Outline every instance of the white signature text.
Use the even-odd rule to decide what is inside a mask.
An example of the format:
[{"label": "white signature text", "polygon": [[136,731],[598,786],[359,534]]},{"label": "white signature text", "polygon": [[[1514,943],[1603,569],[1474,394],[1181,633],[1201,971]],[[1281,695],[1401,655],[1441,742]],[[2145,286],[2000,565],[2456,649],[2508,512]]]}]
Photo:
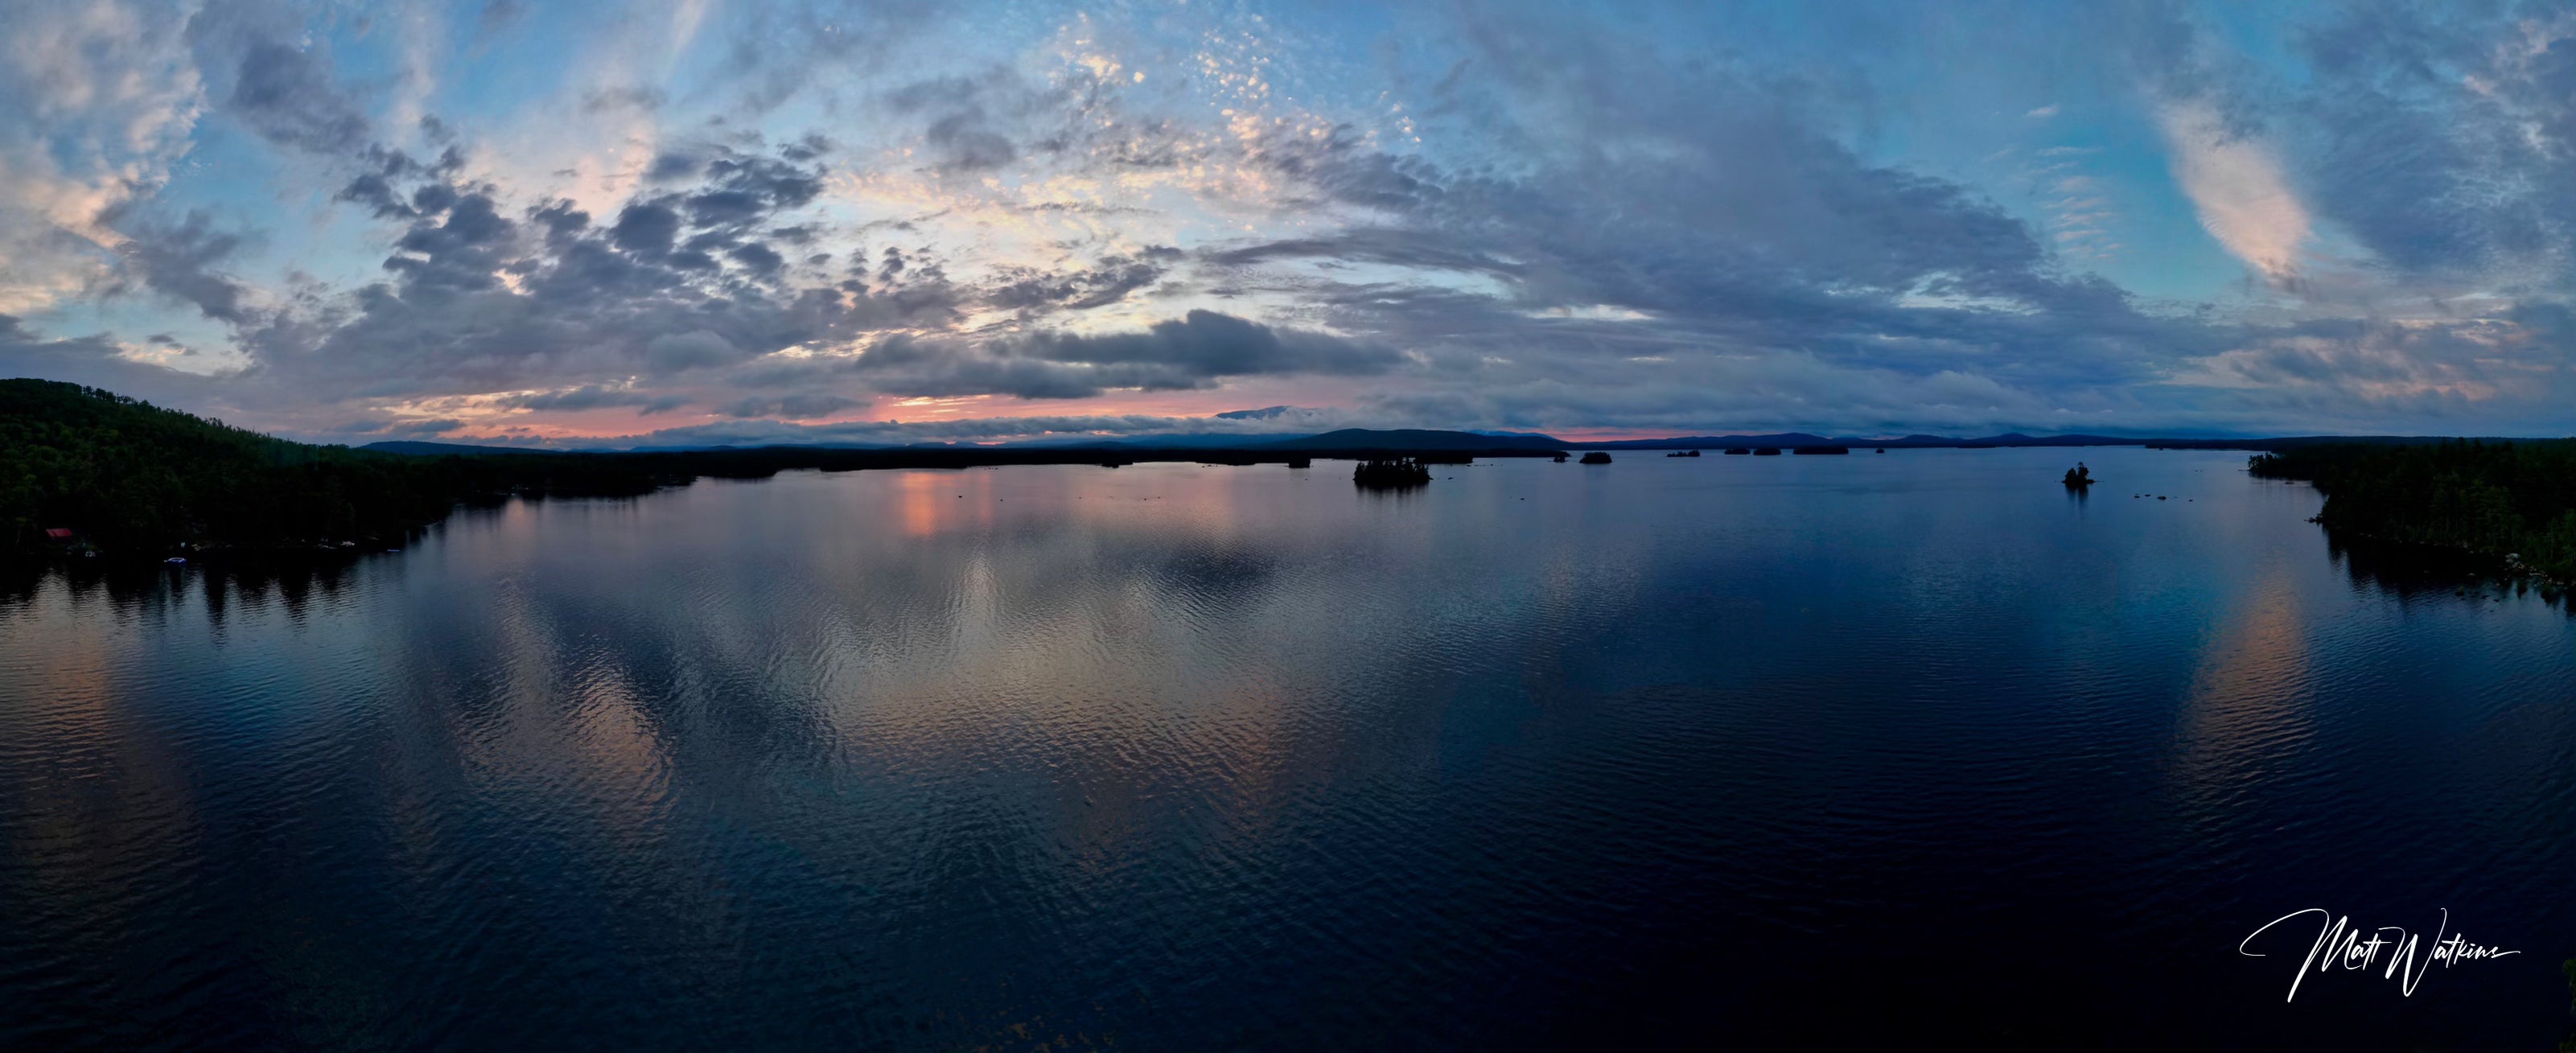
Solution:
[{"label": "white signature text", "polygon": [[2240,954],[2253,957],[2268,956],[2248,949],[2256,939],[2294,919],[2311,918],[2319,928],[2314,941],[2294,976],[2285,1001],[2294,1000],[2301,983],[2310,972],[2322,973],[2338,968],[2355,971],[2373,968],[2387,955],[2382,978],[2399,980],[2402,996],[2411,997],[2424,975],[2436,964],[2446,969],[2465,961],[2508,956],[2521,953],[2468,942],[2461,934],[2448,932],[2448,912],[2445,908],[2426,954],[2420,935],[2393,925],[2364,930],[2322,908],[2310,908],[2283,916],[2252,932],[2239,946]]}]

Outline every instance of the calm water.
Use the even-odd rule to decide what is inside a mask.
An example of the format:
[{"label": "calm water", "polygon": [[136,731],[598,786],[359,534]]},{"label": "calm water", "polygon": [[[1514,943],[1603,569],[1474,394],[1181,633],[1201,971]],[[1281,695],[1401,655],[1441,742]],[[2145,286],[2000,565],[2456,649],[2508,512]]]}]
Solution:
[{"label": "calm water", "polygon": [[[1961,1031],[2001,1046],[2543,1050],[2576,1027],[2557,963],[2576,954],[2576,619],[2539,599],[2386,574],[2327,544],[2311,489],[2249,480],[2235,453],[2002,450],[1457,467],[1411,496],[1355,493],[1344,465],[798,474],[619,501],[526,504],[459,517],[410,548],[331,573],[260,577],[189,568],[126,579],[0,580],[0,1048],[1218,1049],[1511,1048],[1760,1040],[1769,1048],[1903,1048]],[[2451,928],[2522,954],[2434,973],[2408,998],[2375,971],[2315,976],[2282,1002],[2314,926],[2248,959],[2236,947],[2257,925],[2308,906],[2376,924]],[[2053,480],[2078,455],[2107,480],[2079,502]]]}]

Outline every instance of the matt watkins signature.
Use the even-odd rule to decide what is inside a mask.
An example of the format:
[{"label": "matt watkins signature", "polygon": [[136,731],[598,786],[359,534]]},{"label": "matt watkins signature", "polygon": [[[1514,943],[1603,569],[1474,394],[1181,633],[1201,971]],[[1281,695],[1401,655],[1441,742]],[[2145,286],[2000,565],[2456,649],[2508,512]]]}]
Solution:
[{"label": "matt watkins signature", "polygon": [[2463,935],[2447,932],[2448,913],[2446,909],[2428,947],[2419,935],[2400,927],[2385,926],[2364,930],[2322,908],[2310,908],[2283,916],[2252,932],[2239,946],[2240,954],[2253,957],[2268,956],[2247,949],[2256,939],[2294,919],[2309,918],[2317,925],[2317,935],[2299,969],[2295,972],[2285,1001],[2294,1000],[2301,982],[2312,972],[2322,973],[2338,968],[2350,971],[2371,969],[2386,955],[2383,978],[2399,980],[2402,996],[2411,996],[2422,979],[2436,964],[2446,969],[2466,961],[2508,956],[2520,953],[2468,942]]}]

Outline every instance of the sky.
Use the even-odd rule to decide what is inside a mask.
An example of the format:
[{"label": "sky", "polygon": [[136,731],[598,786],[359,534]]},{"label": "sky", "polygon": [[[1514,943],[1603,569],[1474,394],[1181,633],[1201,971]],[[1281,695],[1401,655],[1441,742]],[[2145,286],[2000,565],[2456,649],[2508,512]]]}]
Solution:
[{"label": "sky", "polygon": [[1739,3],[773,2],[159,3],[142,0],[0,0],[0,325],[0,375],[72,380],[294,438],[596,445],[959,441],[1393,426],[1538,431],[1577,438],[1796,430],[1841,434],[2576,434],[2576,0],[2197,4],[2155,0]]}]

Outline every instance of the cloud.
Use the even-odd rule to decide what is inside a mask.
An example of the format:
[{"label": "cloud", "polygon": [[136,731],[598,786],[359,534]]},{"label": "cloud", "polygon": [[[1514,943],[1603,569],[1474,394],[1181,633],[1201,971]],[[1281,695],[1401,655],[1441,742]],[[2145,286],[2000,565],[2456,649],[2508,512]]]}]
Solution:
[{"label": "cloud", "polygon": [[2348,10],[2305,33],[2300,43],[2316,70],[2313,88],[2284,108],[2312,160],[2309,173],[2320,213],[2353,233],[2379,261],[2412,276],[2447,282],[2552,281],[2563,294],[2576,266],[2576,75],[2576,12],[2539,6],[2519,10],[2377,7]]},{"label": "cloud", "polygon": [[1117,255],[1101,259],[1091,268],[1066,271],[1042,271],[1034,268],[1012,267],[1000,270],[984,301],[998,308],[1039,313],[1087,310],[1114,304],[1160,279],[1168,268],[1151,260]]},{"label": "cloud", "polygon": [[2172,152],[2174,175],[2194,205],[2203,227],[2233,254],[2278,288],[2290,286],[2299,277],[2301,251],[2311,237],[2309,213],[2289,187],[2278,158],[2269,146],[2239,129],[2230,128],[2210,105],[2199,102],[2170,103],[2159,109],[2159,122]]},{"label": "cloud", "polygon": [[1293,412],[1296,408],[1285,405],[1278,405],[1257,409],[1252,409],[1220,412],[1212,415],[1213,419],[1228,420],[1272,420]]},{"label": "cloud", "polygon": [[[809,274],[797,285],[781,287],[784,258],[741,235],[811,201],[820,187],[812,170],[771,158],[716,151],[697,180],[632,201],[604,229],[580,209],[555,199],[510,209],[492,185],[465,181],[451,165],[419,165],[376,150],[375,182],[355,185],[341,195],[377,216],[406,220],[383,267],[391,279],[244,329],[242,338],[255,352],[254,381],[324,399],[411,399],[668,380],[676,375],[729,366],[811,342],[841,342],[897,325],[948,325],[963,294],[950,289],[933,266],[871,283]],[[638,407],[677,405],[665,399],[640,398]]]},{"label": "cloud", "polygon": [[238,233],[217,231],[206,212],[197,209],[176,225],[140,220],[122,223],[129,239],[117,248],[129,273],[137,274],[151,290],[196,306],[206,318],[239,325],[252,320],[247,301],[251,293],[241,282],[214,269],[240,249],[245,239]]},{"label": "cloud", "polygon": [[1001,395],[1025,399],[1073,399],[1094,397],[1112,389],[1163,391],[1212,388],[1222,379],[1266,375],[1369,375],[1385,373],[1410,361],[1389,347],[1316,332],[1277,328],[1210,311],[1192,310],[1182,318],[1154,323],[1141,332],[1088,335],[1058,332],[1039,332],[984,340],[924,339],[901,334],[882,339],[846,366],[851,375],[873,392],[910,397]]},{"label": "cloud", "polygon": [[[1522,72],[1494,113],[1546,113],[1546,124],[1515,125],[1495,137],[1523,143],[1526,159],[1512,176],[1392,159],[1351,138],[1320,137],[1281,147],[1269,160],[1292,184],[1329,197],[1366,185],[1370,220],[1327,234],[1228,247],[1203,259],[1234,270],[1227,287],[1306,299],[1335,331],[1369,334],[1426,360],[1417,389],[1515,425],[1565,426],[1584,417],[1546,418],[1537,398],[1508,407],[1482,393],[1520,385],[1564,413],[1637,419],[1584,389],[1716,407],[1725,399],[1686,387],[1749,375],[1735,363],[1772,357],[1874,386],[1946,374],[1982,377],[2046,406],[2050,391],[2151,382],[2166,355],[2214,346],[2214,336],[2190,320],[2149,316],[2103,279],[2065,274],[2033,231],[1966,186],[1868,163],[1825,135],[1796,92],[1722,70],[1657,67],[1634,56],[1613,59],[1559,33],[1494,39],[1494,63]],[[1621,380],[1641,357],[1684,364],[1633,392]],[[1358,280],[1339,280],[1332,265],[1366,264]]]},{"label": "cloud", "polygon": [[221,379],[172,369],[142,361],[115,340],[100,334],[66,338],[50,338],[27,328],[19,318],[0,313],[0,377],[34,377],[78,383],[197,412],[224,410],[227,401]]},{"label": "cloud", "polygon": [[[286,427],[462,420],[465,432],[694,410],[737,435],[849,415],[890,398],[1086,400],[1153,391],[1157,405],[1337,404],[1201,427],[1351,421],[1473,427],[2102,427],[2187,422],[2545,419],[2542,393],[2560,392],[2576,228],[2576,17],[2546,5],[2352,6],[2265,16],[2280,53],[2240,57],[2172,5],[2024,9],[2044,29],[1979,42],[2003,59],[2047,36],[2037,73],[2004,86],[1911,67],[1865,78],[1740,23],[1674,21],[1654,38],[1574,9],[1501,5],[1417,13],[1417,50],[1279,33],[1209,7],[1020,20],[926,4],[700,7],[607,27],[564,53],[561,78],[485,77],[488,62],[525,62],[528,8],[497,2],[402,26],[265,3],[215,5],[179,19],[141,7],[0,0],[0,102],[25,118],[0,125],[0,303],[12,315],[8,361],[244,408]],[[2172,304],[2133,297],[2115,241],[2160,234],[2126,170],[2137,129],[2102,98],[2161,99],[2148,120],[2196,217],[2217,243],[2285,296]],[[1889,105],[1910,92],[2046,93],[2015,128],[2110,145],[2035,148],[2001,191],[1915,163],[1902,146],[1996,119],[1993,106]],[[1905,34],[1836,37],[1863,61]],[[130,334],[175,331],[197,355]]]},{"label": "cloud", "polygon": [[1354,411],[1318,409],[1275,420],[1248,421],[1234,418],[1131,414],[1001,416],[799,423],[756,417],[674,427],[639,434],[580,440],[558,440],[549,445],[615,448],[726,445],[815,444],[907,445],[912,443],[1042,439],[1103,442],[1176,434],[1292,435],[1318,433],[1344,427],[1384,425],[1389,420]]},{"label": "cloud", "polygon": [[204,105],[200,83],[176,20],[145,5],[105,1],[69,5],[40,0],[0,0],[0,111],[10,116],[0,122],[0,313],[42,310],[109,278],[119,236],[105,226],[103,218],[159,185],[189,145],[188,135]]},{"label": "cloud", "polygon": [[566,389],[510,395],[497,400],[497,404],[505,408],[541,411],[560,411],[575,412],[607,408],[634,407],[644,414],[663,412],[688,405],[691,398],[680,394],[656,394],[627,387],[596,384],[588,384]]},{"label": "cloud", "polygon": [[750,396],[724,407],[719,411],[731,417],[750,418],[775,416],[793,419],[824,417],[863,404],[858,400],[829,394],[799,394],[779,397]]},{"label": "cloud", "polygon": [[367,119],[341,90],[325,55],[270,40],[253,40],[242,50],[225,111],[272,141],[318,153],[336,155],[350,153],[367,144],[371,129]]}]

